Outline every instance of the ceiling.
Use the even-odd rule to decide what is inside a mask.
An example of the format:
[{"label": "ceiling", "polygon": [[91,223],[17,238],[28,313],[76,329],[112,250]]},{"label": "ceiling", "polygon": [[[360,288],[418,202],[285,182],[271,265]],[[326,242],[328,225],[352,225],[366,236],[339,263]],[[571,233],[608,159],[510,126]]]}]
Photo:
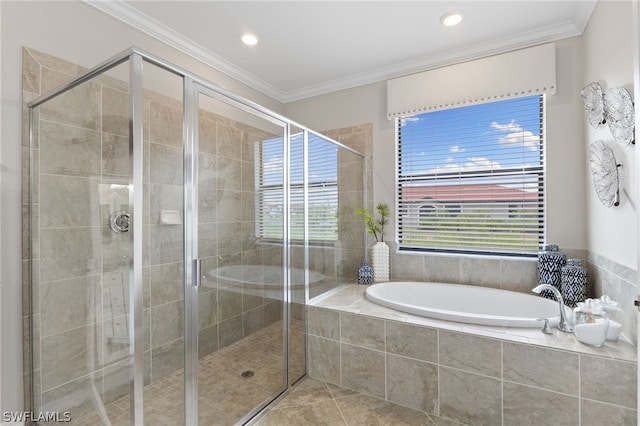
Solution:
[{"label": "ceiling", "polygon": [[[409,1],[116,1],[83,1],[165,42],[283,103],[336,91],[488,55],[582,34],[597,1],[587,0]],[[441,15],[452,10],[462,11],[464,18],[460,25],[448,28],[440,24]],[[260,42],[254,46],[246,46],[239,39],[244,32],[256,34]]]}]

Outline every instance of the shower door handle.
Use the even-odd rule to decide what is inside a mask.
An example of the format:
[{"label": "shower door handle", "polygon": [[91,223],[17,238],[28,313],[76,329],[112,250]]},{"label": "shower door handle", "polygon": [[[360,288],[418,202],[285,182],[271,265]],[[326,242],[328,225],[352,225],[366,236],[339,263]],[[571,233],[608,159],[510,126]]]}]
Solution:
[{"label": "shower door handle", "polygon": [[199,287],[201,283],[201,259],[193,259],[192,264],[192,280],[194,287]]}]

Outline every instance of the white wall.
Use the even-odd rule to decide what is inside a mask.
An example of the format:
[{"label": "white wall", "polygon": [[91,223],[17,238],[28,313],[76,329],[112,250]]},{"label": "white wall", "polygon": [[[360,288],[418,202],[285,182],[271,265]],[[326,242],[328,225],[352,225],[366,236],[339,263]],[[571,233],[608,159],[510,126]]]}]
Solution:
[{"label": "white wall", "polygon": [[[585,151],[591,141],[603,140],[613,149],[617,162],[622,165],[622,186],[620,206],[607,208],[600,203],[594,191],[590,172],[587,166],[585,178],[587,185],[587,249],[632,269],[637,269],[637,243],[638,183],[636,166],[637,145],[621,146],[614,141],[607,125],[594,129],[583,120],[586,135],[583,141]],[[599,82],[603,89],[620,86],[625,87],[633,95],[633,57],[631,1],[608,1],[598,2],[583,36],[584,56],[582,86],[594,81]],[[640,107],[636,99],[636,108]]]},{"label": "white wall", "polygon": [[[574,37],[557,43],[557,73],[558,90],[556,95],[547,97],[547,192],[548,196],[547,215],[547,240],[568,249],[586,248],[585,180],[585,155],[583,141],[583,118],[579,95],[581,80],[580,72],[582,60],[581,37]],[[285,105],[285,115],[314,129],[325,130],[372,122],[374,131],[373,168],[374,204],[382,201],[395,206],[395,139],[393,122],[386,120],[386,84],[382,82],[290,103]]]},{"label": "white wall", "polygon": [[282,113],[282,104],[189,57],[79,1],[16,2],[0,1],[2,73],[1,79],[1,123],[0,156],[2,176],[2,195],[0,201],[0,231],[2,252],[0,256],[2,292],[0,311],[0,318],[2,341],[0,375],[0,412],[22,410],[22,361],[21,226],[21,165],[21,47],[26,46],[87,67],[93,66],[132,46],[136,46],[176,64],[231,91],[277,112]]}]

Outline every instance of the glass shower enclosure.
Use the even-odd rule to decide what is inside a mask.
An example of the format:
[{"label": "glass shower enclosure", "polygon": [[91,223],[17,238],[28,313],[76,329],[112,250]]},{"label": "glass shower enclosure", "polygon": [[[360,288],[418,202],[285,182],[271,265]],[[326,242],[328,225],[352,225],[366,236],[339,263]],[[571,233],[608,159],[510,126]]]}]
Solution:
[{"label": "glass shower enclosure", "polygon": [[132,48],[28,103],[30,140],[28,225],[30,298],[28,352],[30,367],[30,411],[68,417],[72,424],[224,425],[246,423],[305,374],[305,305],[309,298],[343,283],[351,282],[365,251],[365,232],[354,210],[365,205],[363,155],[148,53]]}]

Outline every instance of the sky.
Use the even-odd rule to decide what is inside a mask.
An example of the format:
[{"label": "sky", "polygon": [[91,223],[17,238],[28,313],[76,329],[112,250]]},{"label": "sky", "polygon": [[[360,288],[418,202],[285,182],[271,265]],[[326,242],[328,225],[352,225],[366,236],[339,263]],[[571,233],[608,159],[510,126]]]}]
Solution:
[{"label": "sky", "polygon": [[540,165],[540,103],[538,95],[426,113],[403,119],[402,126],[402,172],[406,174],[439,173],[482,170],[503,170],[507,168]]}]

